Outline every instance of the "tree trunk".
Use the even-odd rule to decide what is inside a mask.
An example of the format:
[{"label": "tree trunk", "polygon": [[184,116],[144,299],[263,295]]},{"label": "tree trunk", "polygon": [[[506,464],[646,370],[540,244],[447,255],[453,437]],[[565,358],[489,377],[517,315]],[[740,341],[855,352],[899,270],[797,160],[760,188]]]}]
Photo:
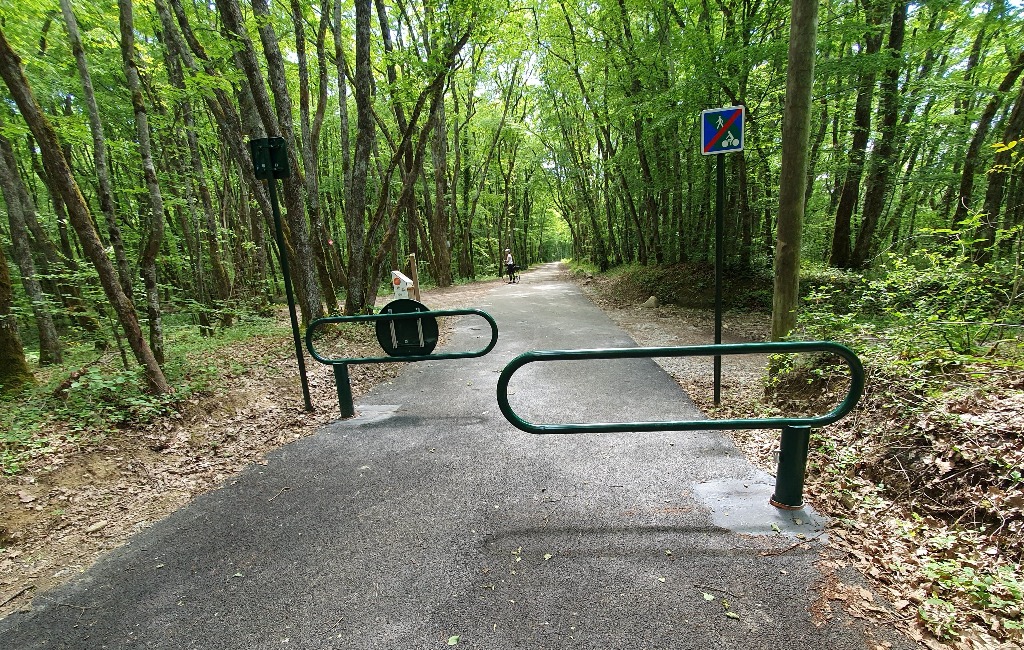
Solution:
[{"label": "tree trunk", "polygon": [[[183,68],[185,61],[185,52],[165,3],[161,0],[156,0],[156,8],[163,27],[165,44],[168,52],[167,61],[169,79],[172,85],[180,90],[182,99],[178,101],[185,128],[185,135],[193,179],[198,188],[204,221],[203,235],[204,234],[213,274],[214,293],[219,301],[223,302],[228,300],[231,294],[231,280],[223,262],[218,235],[218,225],[208,184],[206,180],[206,172],[199,147],[196,123],[191,102],[187,97]],[[184,183],[191,183],[186,175]],[[201,256],[196,262],[201,265]]]},{"label": "tree trunk", "polygon": [[894,8],[888,41],[888,65],[882,77],[878,110],[881,125],[878,139],[872,153],[862,212],[862,223],[856,239],[850,264],[853,268],[861,268],[866,264],[873,248],[875,231],[879,222],[890,187],[890,180],[899,145],[898,124],[900,113],[900,96],[898,84],[902,69],[901,65],[908,6],[907,0],[897,0]]},{"label": "tree trunk", "polygon": [[804,207],[804,193],[807,165],[807,147],[809,140],[815,52],[818,16],[818,1],[792,0],[792,8],[785,108],[782,141],[782,167],[780,177],[780,197],[777,233],[771,339],[776,342],[789,335],[795,327],[799,296],[800,253]]},{"label": "tree trunk", "polygon": [[435,202],[431,229],[434,263],[433,274],[439,287],[446,287],[452,285],[451,258],[451,250],[450,246],[451,232],[448,209],[448,156],[447,124],[444,101],[437,103],[434,135],[432,139],[432,154],[434,169]]},{"label": "tree trunk", "polygon": [[871,129],[871,111],[876,75],[871,67],[870,58],[880,50],[882,39],[881,35],[870,30],[881,21],[876,20],[877,6],[865,1],[865,7],[869,30],[864,36],[864,48],[862,58],[869,60],[863,64],[870,70],[862,73],[859,79],[857,99],[855,106],[852,143],[846,153],[848,161],[845,178],[839,194],[839,203],[836,211],[834,231],[829,264],[838,268],[849,268],[852,254],[852,217],[855,211],[860,192],[860,185],[865,157]]},{"label": "tree trunk", "polygon": [[153,160],[147,111],[142,96],[142,88],[134,52],[134,28],[132,0],[118,0],[122,59],[131,97],[144,175],[149,197],[150,215],[145,241],[140,258],[140,265],[147,297],[147,313],[149,325],[149,344],[158,363],[164,363],[163,337],[156,260],[162,242],[164,230],[164,209],[163,200]]},{"label": "tree trunk", "polygon": [[[982,264],[991,261],[995,253],[996,234],[1003,198],[1006,179],[1014,164],[1011,150],[1003,149],[996,152],[988,177],[989,183],[986,193],[981,223],[975,239],[974,260]],[[1023,84],[1014,106],[1007,120],[1002,139],[1003,143],[1018,141],[1024,131],[1024,86]]]},{"label": "tree trunk", "polygon": [[[269,0],[253,0],[253,9],[258,19],[258,30],[267,65],[267,70],[276,110],[276,119],[288,151],[291,175],[283,180],[288,223],[295,254],[292,264],[305,288],[309,312],[302,315],[305,325],[323,314],[321,288],[317,278],[330,280],[325,268],[322,246],[314,247],[306,217],[306,211],[302,195],[302,186],[309,181],[304,172],[304,163],[300,163],[292,116],[292,104],[284,68],[284,61],[269,13]],[[309,215],[313,225],[313,237],[318,236],[320,231],[319,195],[310,195],[307,185],[306,205],[316,208],[317,212]],[[327,285],[324,290],[332,290]]]},{"label": "tree trunk", "polygon": [[355,64],[354,83],[357,114],[356,137],[352,174],[352,193],[349,207],[345,213],[346,232],[348,237],[349,283],[345,305],[345,314],[355,314],[363,309],[365,302],[364,288],[367,269],[366,260],[367,256],[365,236],[368,168],[375,131],[372,113],[370,49],[370,34],[371,0],[355,0],[356,17],[355,26]]},{"label": "tree trunk", "polygon": [[[302,175],[296,156],[294,132],[284,133],[284,119],[291,128],[290,98],[283,75],[283,64],[272,27],[267,23],[261,33],[269,68],[278,90],[284,85],[284,94],[278,101],[288,104],[288,111],[278,106],[279,115],[275,116],[262,72],[256,58],[255,49],[246,29],[237,0],[215,0],[225,31],[229,38],[237,42],[236,57],[249,82],[242,92],[252,99],[252,107],[258,112],[263,130],[270,137],[285,136],[292,176],[283,182],[288,230],[286,244],[294,249],[293,264],[290,265],[303,322],[307,323],[322,313],[322,307],[312,253],[309,242],[300,187],[294,178]],[[265,0],[256,0],[253,8],[264,16],[267,12]],[[271,64],[274,51],[277,55],[275,62]]]},{"label": "tree trunk", "polygon": [[[306,205],[311,224],[310,241],[309,245],[314,258],[323,296],[331,313],[336,313],[338,305],[336,292],[328,265],[330,247],[327,242],[326,230],[323,225],[319,185],[319,171],[316,153],[317,143],[311,127],[309,75],[303,12],[299,0],[290,0],[295,31],[300,87],[300,119],[301,147],[306,196]],[[281,94],[288,95],[287,86],[280,90],[275,80],[276,76],[271,65],[271,78],[274,83],[274,92],[279,108],[287,103],[290,117],[290,99],[283,103]],[[267,51],[268,62],[272,52]],[[278,50],[273,56],[281,56]],[[292,130],[290,123],[286,131]],[[267,49],[266,39],[263,46]]]},{"label": "tree trunk", "polygon": [[[250,154],[243,141],[242,121],[228,92],[222,88],[214,87],[213,96],[204,93],[207,105],[217,124],[219,131],[238,166],[244,181],[250,189],[260,207],[259,214],[252,219],[253,240],[256,245],[256,257],[259,277],[264,284],[260,292],[262,298],[268,298],[266,282],[268,262],[265,241],[265,224],[272,222],[272,209],[267,191],[262,182],[256,179]],[[177,49],[184,64],[193,75],[198,71],[198,66],[190,51],[203,60],[205,72],[214,77],[222,77],[210,61],[204,49],[192,32],[180,0],[169,0],[180,27],[180,34],[168,20],[164,26],[169,38],[178,41]],[[180,43],[181,36],[187,41],[188,47]],[[164,2],[157,2],[158,13]],[[255,121],[253,126],[260,126],[259,122]]]},{"label": "tree trunk", "polygon": [[63,361],[61,343],[52,318],[43,289],[38,279],[31,249],[29,233],[26,225],[25,212],[35,207],[25,204],[21,197],[26,194],[19,176],[12,146],[8,140],[0,134],[0,187],[6,203],[14,257],[21,275],[22,284],[31,303],[39,337],[39,365],[59,364]]},{"label": "tree trunk", "polygon": [[338,73],[337,75],[339,102],[340,138],[342,169],[344,188],[342,204],[343,211],[347,213],[352,191],[352,155],[350,143],[350,127],[348,111],[348,99],[346,78],[347,64],[344,45],[341,36],[342,10],[342,0],[334,0],[334,16],[333,31],[335,46],[335,53]]},{"label": "tree trunk", "polygon": [[20,58],[11,48],[1,27],[0,30],[0,74],[37,142],[51,183],[59,192],[67,207],[71,222],[81,242],[85,253],[96,269],[105,293],[116,313],[137,361],[144,367],[147,382],[151,390],[158,393],[168,393],[172,390],[143,336],[133,304],[124,293],[93,224],[92,216],[76,182],[53,129],[36,100],[22,70]]},{"label": "tree trunk", "polygon": [[1011,89],[1024,70],[1024,51],[1021,51],[1016,58],[1000,84],[996,93],[992,96],[982,112],[964,158],[957,202],[953,219],[953,228],[959,228],[968,218],[975,174],[977,167],[980,163],[980,156],[983,145],[991,129],[992,122],[1002,102],[1003,95]]},{"label": "tree trunk", "polygon": [[71,0],[60,0],[69,39],[83,86],[83,97],[86,104],[93,143],[93,159],[98,181],[100,207],[105,217],[110,241],[114,251],[119,279],[127,296],[134,301],[131,265],[127,258],[121,233],[106,155],[106,140],[87,62],[79,33],[78,25],[71,6]]},{"label": "tree trunk", "polygon": [[13,288],[2,246],[0,246],[0,395],[12,394],[19,391],[27,385],[36,382],[27,363],[18,330],[17,316],[12,312],[13,296]]}]

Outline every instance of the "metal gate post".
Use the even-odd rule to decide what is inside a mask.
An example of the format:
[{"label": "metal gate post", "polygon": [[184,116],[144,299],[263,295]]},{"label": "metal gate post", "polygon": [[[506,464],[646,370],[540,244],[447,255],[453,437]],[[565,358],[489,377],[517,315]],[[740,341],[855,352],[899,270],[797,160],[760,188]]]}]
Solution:
[{"label": "metal gate post", "polygon": [[348,364],[344,363],[340,363],[332,365],[335,378],[341,417],[346,418],[353,417],[355,413],[348,371]]},{"label": "metal gate post", "polygon": [[775,491],[769,502],[774,506],[782,509],[797,510],[803,507],[803,490],[808,453],[810,433],[810,427],[802,426],[784,426],[781,432],[780,451],[777,471]]}]

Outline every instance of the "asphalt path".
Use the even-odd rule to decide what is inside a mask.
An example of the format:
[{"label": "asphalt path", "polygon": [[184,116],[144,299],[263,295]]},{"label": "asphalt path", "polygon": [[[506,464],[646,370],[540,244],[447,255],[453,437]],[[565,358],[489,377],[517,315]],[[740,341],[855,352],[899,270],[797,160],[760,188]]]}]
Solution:
[{"label": "asphalt path", "polygon": [[[76,580],[35,598],[30,609],[0,620],[0,648],[337,649],[473,647],[499,650],[527,648],[872,648],[866,629],[822,598],[819,569],[821,518],[808,510],[784,514],[768,505],[773,480],[750,465],[721,432],[530,435],[513,428],[500,414],[494,394],[499,373],[506,363],[524,350],[635,346],[633,341],[551,266],[523,274],[521,284],[497,286],[479,305],[499,322],[500,339],[492,353],[479,359],[414,363],[356,403],[357,415],[271,453],[266,465],[253,467],[131,539]],[[515,375],[510,386],[510,404],[527,420],[539,422],[626,421],[703,418],[672,379],[649,359],[531,364]],[[480,318],[461,317],[443,350],[475,350],[483,347],[490,330]]]}]

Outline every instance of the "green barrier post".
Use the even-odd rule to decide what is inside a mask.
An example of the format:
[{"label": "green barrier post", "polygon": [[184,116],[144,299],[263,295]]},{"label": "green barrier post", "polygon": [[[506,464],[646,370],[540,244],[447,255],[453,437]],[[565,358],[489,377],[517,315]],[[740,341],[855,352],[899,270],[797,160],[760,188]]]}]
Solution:
[{"label": "green barrier post", "polygon": [[803,507],[803,490],[809,447],[810,427],[802,426],[784,426],[781,432],[780,449],[776,480],[775,491],[770,500],[771,505],[781,509],[792,510],[797,510]]},{"label": "green barrier post", "polygon": [[354,416],[355,414],[347,363],[338,363],[333,365],[333,369],[341,414],[341,418],[348,418]]}]

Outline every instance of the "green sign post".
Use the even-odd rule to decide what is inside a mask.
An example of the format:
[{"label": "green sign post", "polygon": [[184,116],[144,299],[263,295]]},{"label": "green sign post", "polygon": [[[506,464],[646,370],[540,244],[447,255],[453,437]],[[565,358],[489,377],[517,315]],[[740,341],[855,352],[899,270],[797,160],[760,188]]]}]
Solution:
[{"label": "green sign post", "polygon": [[302,343],[297,316],[281,222],[281,218],[275,180],[290,177],[287,151],[284,137],[250,139],[250,146],[256,178],[267,181],[275,225],[280,264],[283,276],[288,304],[303,397],[306,411],[313,411],[302,350]]},{"label": "green sign post", "polygon": [[[720,346],[722,329],[722,278],[724,259],[724,247],[723,243],[724,231],[725,174],[724,154],[744,150],[744,140],[745,106],[740,106],[704,110],[701,115],[701,155],[716,155],[716,220],[715,281],[715,326],[714,343]],[[721,356],[717,355],[714,358],[714,404],[719,405],[721,394]]]}]

